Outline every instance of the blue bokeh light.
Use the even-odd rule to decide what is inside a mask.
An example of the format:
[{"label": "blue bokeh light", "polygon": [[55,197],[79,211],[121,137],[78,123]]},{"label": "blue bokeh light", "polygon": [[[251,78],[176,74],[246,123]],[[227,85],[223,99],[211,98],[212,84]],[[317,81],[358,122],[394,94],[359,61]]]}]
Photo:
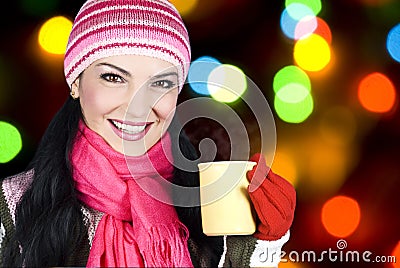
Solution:
[{"label": "blue bokeh light", "polygon": [[314,13],[308,6],[298,3],[294,3],[292,4],[291,4],[282,12],[280,22],[281,28],[283,32],[287,37],[291,39],[295,39],[296,35],[296,27],[300,21],[304,19],[309,20],[316,20],[316,17]]},{"label": "blue bokeh light", "polygon": [[209,75],[215,68],[221,65],[221,62],[214,58],[210,56],[202,56],[192,62],[189,70],[188,77],[188,82],[193,91],[199,94],[204,95],[210,95],[207,84]]},{"label": "blue bokeh light", "polygon": [[399,23],[389,31],[387,38],[387,49],[390,55],[395,61],[400,62],[400,23]]}]

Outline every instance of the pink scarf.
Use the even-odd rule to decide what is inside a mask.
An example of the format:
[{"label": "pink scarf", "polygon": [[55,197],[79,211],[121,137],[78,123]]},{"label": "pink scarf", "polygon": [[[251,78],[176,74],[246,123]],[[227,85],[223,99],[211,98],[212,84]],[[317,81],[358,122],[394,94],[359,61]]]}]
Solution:
[{"label": "pink scarf", "polygon": [[[166,198],[168,193],[157,181],[157,176],[161,176],[166,179],[171,179],[173,167],[167,159],[171,159],[171,145],[170,138],[168,133],[142,157],[126,157],[122,154],[115,151],[96,133],[88,128],[81,121],[71,157],[74,178],[79,200],[91,207],[105,213],[96,230],[87,264],[88,267],[110,266],[117,267],[136,267],[140,266],[163,267],[191,267],[192,265],[187,245],[188,230],[179,220],[174,206],[158,201],[141,189],[141,185],[146,184],[147,189],[151,188],[157,195]],[[134,171],[134,175],[129,171],[128,164]],[[140,179],[140,187],[136,181]]]}]

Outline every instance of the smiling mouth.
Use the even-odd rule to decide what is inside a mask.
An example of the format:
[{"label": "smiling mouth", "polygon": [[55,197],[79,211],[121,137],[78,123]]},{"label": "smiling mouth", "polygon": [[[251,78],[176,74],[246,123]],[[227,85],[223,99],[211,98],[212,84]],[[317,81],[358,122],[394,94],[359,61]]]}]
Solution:
[{"label": "smiling mouth", "polygon": [[132,135],[140,133],[145,130],[145,129],[148,124],[132,125],[130,125],[113,120],[110,120],[116,128],[117,128],[121,131],[125,132],[126,134],[130,134]]},{"label": "smiling mouth", "polygon": [[138,123],[128,122],[117,120],[110,119],[107,121],[109,121],[115,134],[121,138],[121,139],[129,141],[136,141],[142,139],[146,135],[150,128],[153,123],[154,122],[144,122]]}]

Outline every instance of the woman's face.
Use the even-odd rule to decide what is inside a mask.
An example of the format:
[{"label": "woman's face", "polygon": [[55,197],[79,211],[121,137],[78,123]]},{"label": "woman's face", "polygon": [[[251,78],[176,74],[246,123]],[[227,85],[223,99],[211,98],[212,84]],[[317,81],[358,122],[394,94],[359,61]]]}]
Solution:
[{"label": "woman's face", "polygon": [[72,85],[72,89],[79,98],[85,122],[89,128],[98,133],[112,148],[121,153],[132,156],[144,155],[153,145],[157,143],[168,127],[172,119],[177,102],[178,94],[178,73],[176,68],[170,63],[152,57],[132,55],[124,55],[122,56],[114,56],[98,60],[85,70],[82,74]]}]

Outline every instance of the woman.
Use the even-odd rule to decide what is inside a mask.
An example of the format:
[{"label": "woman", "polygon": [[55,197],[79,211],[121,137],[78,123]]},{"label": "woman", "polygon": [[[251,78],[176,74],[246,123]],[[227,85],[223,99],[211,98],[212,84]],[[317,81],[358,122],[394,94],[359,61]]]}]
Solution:
[{"label": "woman", "polygon": [[[53,119],[45,133],[34,158],[25,172],[3,180],[0,201],[2,266],[147,266],[151,267],[227,266],[277,265],[281,246],[287,241],[295,207],[295,192],[292,186],[279,176],[267,171],[264,160],[257,155],[252,160],[259,161],[258,168],[248,173],[248,178],[263,182],[259,188],[250,194],[259,219],[257,232],[253,236],[207,237],[202,233],[199,207],[174,207],[144,192],[139,184],[143,184],[157,192],[159,197],[175,199],[153,179],[160,178],[187,187],[198,186],[198,174],[177,168],[169,160],[180,154],[191,160],[196,160],[196,152],[183,132],[179,131],[173,115],[179,92],[187,75],[190,59],[190,49],[187,31],[176,9],[166,0],[88,0],[82,7],[75,19],[64,60],[65,74],[71,95]],[[275,253],[276,257],[265,258],[266,253]]]}]

